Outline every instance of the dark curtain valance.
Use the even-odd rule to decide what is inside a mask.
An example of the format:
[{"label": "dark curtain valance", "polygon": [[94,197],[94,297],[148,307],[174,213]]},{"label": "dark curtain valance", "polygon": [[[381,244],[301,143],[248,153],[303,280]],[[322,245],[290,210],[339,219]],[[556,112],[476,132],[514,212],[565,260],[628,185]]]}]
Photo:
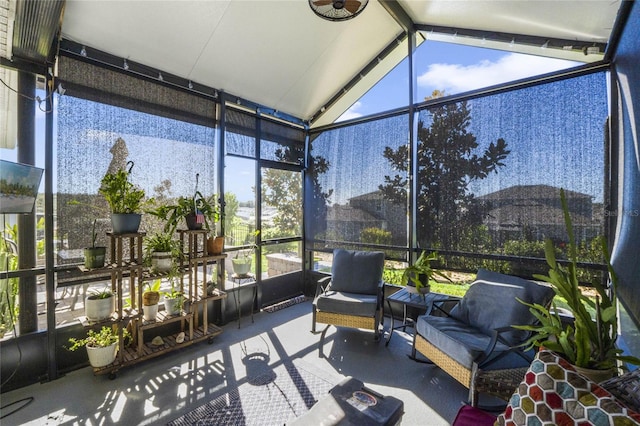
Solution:
[{"label": "dark curtain valance", "polygon": [[[227,108],[225,115],[225,143],[228,154],[255,158],[255,146],[256,138],[260,138],[261,146],[261,159],[302,165],[304,158],[304,150],[305,130],[243,111]],[[258,124],[260,124],[260,131],[258,135]]]},{"label": "dark curtain valance", "polygon": [[68,95],[106,104],[209,127],[216,127],[216,104],[213,100],[170,87],[145,79],[64,56],[60,56],[58,66],[59,78]]}]

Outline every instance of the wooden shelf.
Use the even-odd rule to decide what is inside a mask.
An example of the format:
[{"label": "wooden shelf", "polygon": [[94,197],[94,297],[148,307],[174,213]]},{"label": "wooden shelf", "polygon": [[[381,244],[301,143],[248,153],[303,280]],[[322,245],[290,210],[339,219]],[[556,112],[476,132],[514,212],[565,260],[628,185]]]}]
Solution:
[{"label": "wooden shelf", "polygon": [[175,322],[184,321],[190,321],[193,316],[193,312],[186,312],[182,311],[180,314],[172,315],[167,315],[166,311],[159,311],[156,316],[156,321],[148,321],[141,317],[140,323],[137,328],[140,330],[146,330],[151,329],[171,323]]},{"label": "wooden shelf", "polygon": [[115,374],[119,369],[168,353],[174,350],[189,346],[196,343],[209,339],[211,344],[213,338],[222,333],[222,329],[214,324],[209,323],[207,327],[207,332],[204,332],[203,327],[199,327],[194,330],[192,339],[185,338],[184,343],[177,343],[176,340],[178,333],[163,337],[164,344],[156,346],[149,343],[143,343],[141,351],[132,346],[126,346],[119,355],[115,362],[107,366],[93,369],[95,375]]},{"label": "wooden shelf", "polygon": [[[208,321],[207,314],[209,302],[226,298],[228,294],[216,288],[212,295],[206,295],[207,283],[207,267],[212,264],[219,264],[227,254],[209,255],[206,250],[206,229],[197,231],[179,231],[185,257],[180,260],[179,271],[188,277],[188,286],[181,278],[179,290],[185,295],[185,301],[189,303],[187,310],[175,315],[167,315],[166,311],[159,311],[154,321],[145,321],[142,314],[142,294],[145,280],[166,277],[169,273],[153,271],[141,264],[142,256],[142,246],[144,233],[116,234],[108,233],[110,244],[111,263],[102,268],[88,269],[83,266],[78,267],[83,274],[92,275],[105,275],[111,278],[111,289],[116,295],[116,312],[109,318],[102,321],[91,322],[85,317],[79,318],[84,327],[92,327],[100,324],[111,325],[120,329],[128,328],[133,339],[131,345],[125,345],[121,340],[119,351],[115,362],[108,366],[94,369],[94,374],[115,374],[120,368],[155,357],[206,339],[212,340],[216,336],[222,333],[222,329]],[[145,332],[175,323],[180,323],[180,330],[185,333],[185,342],[178,344],[175,340],[179,332],[162,337],[164,344],[157,346],[145,341]],[[123,294],[128,291],[131,305],[124,308]],[[218,270],[218,285],[221,284],[221,275]]]}]

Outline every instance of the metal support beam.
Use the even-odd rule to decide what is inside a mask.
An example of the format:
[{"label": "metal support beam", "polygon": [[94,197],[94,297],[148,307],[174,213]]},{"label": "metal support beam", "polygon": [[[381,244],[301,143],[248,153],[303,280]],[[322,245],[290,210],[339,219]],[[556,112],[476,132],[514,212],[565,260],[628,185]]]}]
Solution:
[{"label": "metal support beam", "polygon": [[407,33],[414,30],[414,23],[410,17],[402,7],[396,0],[379,0],[379,2],[382,6],[389,14],[402,28]]}]

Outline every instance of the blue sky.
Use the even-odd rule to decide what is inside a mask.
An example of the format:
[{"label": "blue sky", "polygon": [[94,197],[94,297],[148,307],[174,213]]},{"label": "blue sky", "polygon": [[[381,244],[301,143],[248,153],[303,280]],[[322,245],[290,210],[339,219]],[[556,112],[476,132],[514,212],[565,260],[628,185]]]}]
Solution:
[{"label": "blue sky", "polygon": [[[417,78],[417,101],[421,101],[435,90],[444,90],[449,95],[465,92],[506,82],[568,68],[579,65],[575,62],[520,54],[510,52],[432,41],[426,41],[417,48],[414,59]],[[340,120],[351,119],[408,105],[407,60],[405,59],[347,111],[342,116]]]},{"label": "blue sky", "polygon": [[[512,52],[486,49],[432,41],[426,41],[417,49],[415,57],[415,66],[417,77],[417,100],[421,100],[430,95],[435,90],[445,90],[447,94],[454,94],[546,73],[576,66],[575,62],[518,54]],[[405,59],[340,117],[339,121],[356,118],[408,105],[408,60]],[[254,196],[251,190],[255,174],[254,165],[251,161],[228,158],[226,167],[239,179],[226,179],[225,191],[235,193],[241,201],[252,200]]]}]

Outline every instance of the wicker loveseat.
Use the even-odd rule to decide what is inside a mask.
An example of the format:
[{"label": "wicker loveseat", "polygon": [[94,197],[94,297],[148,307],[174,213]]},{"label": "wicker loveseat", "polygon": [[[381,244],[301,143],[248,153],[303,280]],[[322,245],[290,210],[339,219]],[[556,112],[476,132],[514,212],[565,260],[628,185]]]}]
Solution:
[{"label": "wicker loveseat", "polygon": [[551,287],[532,281],[481,269],[464,297],[447,313],[431,306],[425,315],[418,317],[413,345],[413,357],[419,352],[469,389],[469,398],[471,405],[476,406],[479,392],[494,394],[507,400],[522,379],[534,356],[533,352],[525,353],[519,345],[529,337],[528,332],[514,329],[512,325],[533,324],[536,320],[527,307],[516,300],[518,298],[524,301],[549,306],[555,293]]}]

